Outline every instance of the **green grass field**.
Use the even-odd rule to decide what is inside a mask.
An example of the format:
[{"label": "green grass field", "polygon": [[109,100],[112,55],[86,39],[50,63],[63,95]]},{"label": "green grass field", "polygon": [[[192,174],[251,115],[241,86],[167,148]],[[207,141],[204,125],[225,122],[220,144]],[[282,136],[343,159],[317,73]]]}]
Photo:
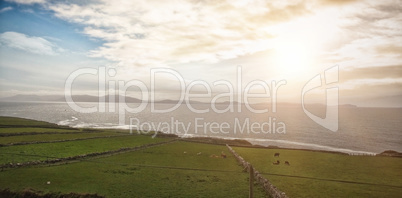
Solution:
[{"label": "green grass field", "polygon": [[[233,157],[224,158],[211,158],[209,154],[219,154],[226,147],[182,142],[176,142],[139,151],[131,152],[112,156],[86,160],[78,163],[46,167],[33,167],[8,170],[0,173],[0,177],[10,179],[0,181],[0,186],[6,186],[14,190],[21,190],[27,186],[47,192],[77,192],[96,193],[110,197],[248,197],[248,174],[244,173]],[[255,191],[256,197],[265,197],[264,193],[257,185]],[[51,181],[50,186],[45,183]],[[204,154],[197,155],[198,151]]]},{"label": "green grass field", "polygon": [[[88,193],[102,195],[108,197],[248,197],[248,175],[238,163],[225,146],[210,144],[180,141],[181,140],[152,147],[109,155],[89,157],[57,164],[46,164],[2,169],[0,173],[0,190],[8,189],[17,192],[30,188],[47,193]],[[249,162],[278,188],[290,197],[399,197],[402,193],[402,158],[365,156],[354,156],[332,153],[296,150],[237,147],[233,146],[234,150]],[[50,157],[63,158],[98,152],[113,151],[125,147],[133,147],[172,140],[175,137],[161,137],[153,138],[139,134],[128,135],[127,131],[59,128],[57,125],[16,118],[0,117],[0,130],[9,130],[3,133],[28,133],[15,136],[0,137],[0,144],[8,144],[24,142],[71,140],[66,142],[41,143],[0,147],[0,164],[28,162],[38,160],[46,160]],[[266,197],[261,187],[255,182],[254,197]],[[219,143],[219,140],[198,139],[204,141]],[[227,154],[227,158],[213,157],[220,156],[222,151]],[[277,160],[281,160],[281,165],[272,165]],[[273,157],[275,152],[280,152],[280,157]],[[290,161],[290,166],[284,165],[283,161]],[[72,133],[53,133],[58,130]],[[97,139],[73,140],[73,139],[95,138]],[[29,132],[45,133],[33,135]],[[242,141],[233,141],[238,145]],[[105,137],[116,135],[120,137]]]},{"label": "green grass field", "polygon": [[33,120],[29,119],[24,119],[12,117],[4,117],[2,116],[0,120],[0,126],[13,126],[24,127],[28,126],[35,127],[50,127],[61,128],[61,127],[55,124],[50,123],[46,122]]},{"label": "green grass field", "polygon": [[0,128],[0,134],[6,134],[25,133],[50,133],[48,132],[57,133],[62,133],[75,132],[79,132],[79,130],[78,129],[70,128],[72,129],[60,128],[48,128],[36,127],[32,127],[16,128],[6,127],[4,128]]},{"label": "green grass field", "polygon": [[[229,154],[225,146],[191,143],[179,141],[145,149],[106,156],[100,156],[72,161],[66,164],[42,165],[5,169],[0,172],[0,189],[8,188],[16,192],[29,188],[48,193],[95,193],[108,197],[242,197],[248,197],[248,176],[230,155],[226,158],[214,158],[209,156],[213,154],[218,155],[223,151]],[[61,134],[53,133],[57,126],[52,126],[51,130],[46,131],[46,123],[37,124],[33,121],[25,121],[15,118],[6,118],[15,124],[13,131],[17,133],[22,133],[27,131],[36,132],[40,130],[46,134],[34,135],[25,135],[0,137],[0,143],[7,144],[20,142],[47,141],[93,137],[100,137],[108,135],[118,135],[122,137],[115,137],[51,143],[45,143],[0,147],[0,164],[25,162],[39,160],[47,160],[47,156],[60,158],[119,149],[123,147],[131,147],[172,140],[172,137],[160,137],[154,138],[142,135],[129,135],[111,130],[94,131],[78,130],[82,133],[73,133]],[[265,193],[260,186],[256,185],[254,191],[255,197],[266,197]],[[16,123],[24,123],[23,127],[17,127]],[[52,184],[47,184],[48,180]],[[62,130],[71,130],[63,128]]]},{"label": "green grass field", "polygon": [[9,136],[0,138],[0,144],[4,144],[5,145],[15,143],[13,144],[18,143],[37,142],[39,141],[44,142],[58,141],[65,140],[83,139],[88,138],[100,138],[104,137],[105,138],[111,136],[118,136],[129,135],[127,134],[118,134],[111,132],[100,132],[98,133],[88,133],[66,134],[47,134],[33,135],[29,135]]},{"label": "green grass field", "polygon": [[[402,158],[371,156],[354,156],[332,153],[306,151],[298,150],[276,149],[268,149],[246,148],[234,147],[233,149],[247,161],[253,164],[255,168],[264,174],[272,183],[285,192],[291,197],[399,197],[402,193]],[[272,165],[276,160],[280,160],[281,165]],[[280,153],[280,157],[274,157],[274,153]],[[284,164],[285,160],[289,162],[290,166]]]},{"label": "green grass field", "polygon": [[143,144],[148,144],[157,142],[166,141],[166,139],[158,138],[153,138],[146,136],[131,135],[131,136],[114,137],[108,138],[74,141],[51,143],[36,144],[24,145],[19,145],[0,148],[0,164],[13,163],[18,163],[31,161],[38,160],[45,160],[49,158],[62,158],[79,155],[91,153],[102,152],[113,150],[117,150],[121,148],[139,146]]}]

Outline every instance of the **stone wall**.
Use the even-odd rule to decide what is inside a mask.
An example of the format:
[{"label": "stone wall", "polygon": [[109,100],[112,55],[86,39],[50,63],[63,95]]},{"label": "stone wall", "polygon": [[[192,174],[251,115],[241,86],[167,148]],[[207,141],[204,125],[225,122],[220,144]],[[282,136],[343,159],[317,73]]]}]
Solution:
[{"label": "stone wall", "polygon": [[[261,184],[265,192],[270,196],[276,198],[287,198],[287,195],[283,192],[276,188],[273,184],[269,182],[269,180],[265,178],[252,166],[251,167],[253,168],[254,176],[255,180],[260,184]],[[245,171],[246,169],[249,173],[249,169],[251,164],[246,161],[239,155],[228,145],[226,145],[231,153],[235,156],[236,160],[244,167]]]}]

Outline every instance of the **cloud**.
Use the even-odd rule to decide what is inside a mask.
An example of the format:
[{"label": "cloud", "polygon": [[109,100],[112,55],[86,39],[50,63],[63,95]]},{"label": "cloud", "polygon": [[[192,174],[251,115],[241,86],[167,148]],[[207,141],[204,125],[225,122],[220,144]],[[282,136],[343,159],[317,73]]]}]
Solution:
[{"label": "cloud", "polygon": [[24,34],[16,32],[5,32],[1,34],[0,35],[0,41],[1,45],[4,45],[13,48],[26,51],[32,53],[46,55],[55,55],[59,54],[57,53],[64,50],[58,47],[54,44],[43,38],[39,37],[32,36],[28,36]]},{"label": "cloud", "polygon": [[398,81],[400,82],[390,82],[384,83],[384,82],[362,83],[357,83],[353,89],[340,89],[341,95],[343,97],[348,97],[365,98],[376,97],[381,96],[386,97],[384,96],[402,95],[402,81]]},{"label": "cloud", "polygon": [[143,0],[134,2],[128,1],[108,1],[85,4],[66,4],[62,3],[50,4],[46,7],[55,12],[56,16],[65,20],[85,26],[82,32],[91,37],[103,40],[104,45],[95,50],[91,51],[90,55],[96,57],[105,57],[111,60],[120,62],[122,65],[133,66],[151,65],[158,66],[168,63],[184,63],[198,61],[215,62],[265,50],[270,47],[268,43],[275,36],[270,33],[269,26],[295,18],[310,13],[303,2],[275,4],[263,1],[187,1],[183,0],[175,2]]},{"label": "cloud", "polygon": [[344,5],[360,1],[358,0],[320,0],[319,3],[323,5],[335,6]]},{"label": "cloud", "polygon": [[32,4],[37,3],[39,4],[44,3],[47,1],[45,0],[5,0],[9,2],[14,2],[20,4]]},{"label": "cloud", "polygon": [[[366,67],[370,68],[374,65],[398,65],[402,64],[402,59],[399,43],[402,43],[402,26],[400,25],[402,20],[402,5],[399,1],[385,0],[383,1],[357,1],[352,4],[347,4],[338,10],[336,25],[338,26],[339,32],[334,35],[332,50],[327,52],[326,62],[333,61],[345,67]],[[335,9],[339,6],[327,6],[326,9]]]},{"label": "cloud", "polygon": [[400,25],[402,18],[401,11],[402,13],[402,5],[400,1],[375,1],[368,3],[364,3],[357,5],[355,10],[352,10],[344,16],[345,20],[343,27],[349,30],[355,34],[359,34],[360,38],[383,37],[398,37],[402,36],[402,29]]},{"label": "cloud", "polygon": [[9,6],[7,7],[3,7],[5,8],[0,9],[0,13],[6,12],[12,10],[13,8]]},{"label": "cloud", "polygon": [[376,52],[380,54],[386,54],[397,55],[402,56],[402,46],[394,45],[395,44],[391,44],[389,45],[385,45],[377,46],[376,48]]},{"label": "cloud", "polygon": [[366,79],[398,79],[402,78],[402,65],[391,65],[389,66],[378,66],[359,68],[355,68],[350,70],[342,71],[341,71],[339,76],[341,81],[344,82],[353,80]]},{"label": "cloud", "polygon": [[[375,53],[375,46],[401,42],[402,32],[399,24],[401,20],[401,5],[394,1],[368,2],[349,0],[303,1],[282,1],[278,2],[262,1],[223,0],[209,1],[180,0],[175,2],[140,0],[134,2],[118,1],[87,1],[82,3],[50,1],[43,4],[44,8],[54,11],[55,16],[83,27],[82,32],[92,38],[102,40],[103,45],[87,53],[93,57],[103,57],[117,62],[122,66],[164,66],[179,63],[192,63],[197,62],[214,63],[272,49],[272,41],[286,34],[296,35],[290,32],[296,31],[300,34],[298,39],[309,40],[314,39],[310,43],[316,43],[330,52],[334,52],[339,55],[331,57],[332,60],[346,60],[352,58],[363,60],[359,58],[368,52],[363,52],[359,47],[365,50],[370,49]],[[318,20],[313,20],[308,24],[316,24],[312,26],[304,24],[293,28],[286,28],[289,22],[298,21],[304,17],[309,17],[322,12],[321,16],[326,23]],[[343,9],[329,10],[340,5]],[[309,35],[314,35],[325,37],[320,39]],[[283,31],[275,31],[279,26]],[[355,62],[352,64],[363,64]]]}]

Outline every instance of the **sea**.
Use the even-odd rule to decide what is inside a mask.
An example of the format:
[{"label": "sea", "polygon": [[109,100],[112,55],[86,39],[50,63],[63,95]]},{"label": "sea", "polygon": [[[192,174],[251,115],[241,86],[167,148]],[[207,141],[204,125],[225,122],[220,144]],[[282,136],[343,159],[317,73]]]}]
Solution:
[{"label": "sea", "polygon": [[[158,131],[175,134],[183,138],[194,137],[211,137],[229,139],[244,139],[256,145],[269,146],[275,146],[287,148],[320,150],[347,153],[353,155],[373,155],[388,150],[402,152],[402,108],[370,108],[347,106],[338,106],[338,127],[337,131],[332,131],[318,124],[305,113],[300,105],[295,104],[279,105],[275,107],[268,104],[248,105],[243,104],[239,105],[219,104],[214,105],[202,103],[189,105],[185,104],[178,105],[174,104],[157,104],[153,107],[148,103],[140,108],[140,104],[125,104],[126,106],[116,103],[111,103],[104,106],[97,103],[75,103],[79,108],[86,109],[92,107],[93,112],[78,111],[65,102],[0,102],[0,116],[8,116],[32,119],[78,128],[88,128],[133,129],[131,133],[149,133],[149,131]],[[320,117],[325,117],[325,106],[312,105],[308,111]],[[268,112],[258,112],[254,110],[265,110]]]}]

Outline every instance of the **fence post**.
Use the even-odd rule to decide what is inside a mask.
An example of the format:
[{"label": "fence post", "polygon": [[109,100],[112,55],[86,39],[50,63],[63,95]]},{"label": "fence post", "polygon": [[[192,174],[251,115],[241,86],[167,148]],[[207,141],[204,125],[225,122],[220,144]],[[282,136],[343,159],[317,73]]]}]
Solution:
[{"label": "fence post", "polygon": [[254,173],[252,165],[249,163],[248,162],[250,176],[249,177],[249,198],[253,198],[253,191],[254,177]]}]

